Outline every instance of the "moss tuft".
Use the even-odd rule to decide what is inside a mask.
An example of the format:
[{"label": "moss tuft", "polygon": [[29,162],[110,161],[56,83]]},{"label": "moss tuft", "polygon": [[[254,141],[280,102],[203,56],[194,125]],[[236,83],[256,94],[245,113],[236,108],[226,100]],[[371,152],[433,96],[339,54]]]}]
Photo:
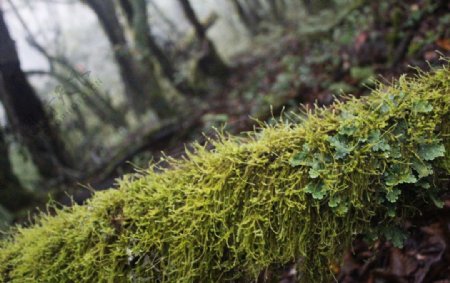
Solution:
[{"label": "moss tuft", "polygon": [[449,178],[450,165],[450,70],[445,67],[430,74],[422,74],[415,78],[402,78],[392,86],[380,86],[368,97],[308,113],[298,122],[281,122],[244,138],[228,137],[213,143],[214,151],[199,146],[184,160],[169,160],[172,168],[164,169],[154,165],[146,171],[126,176],[120,182],[119,189],[97,193],[86,205],[59,210],[55,216],[42,215],[31,228],[16,228],[9,239],[0,243],[0,282],[218,282],[234,280],[247,282],[257,278],[260,273],[290,262],[297,262],[302,282],[326,282],[333,276],[330,270],[356,235],[383,236],[401,246],[403,237],[399,224],[401,218],[413,216],[423,207],[435,203],[439,206],[439,195],[445,190],[444,181]]}]

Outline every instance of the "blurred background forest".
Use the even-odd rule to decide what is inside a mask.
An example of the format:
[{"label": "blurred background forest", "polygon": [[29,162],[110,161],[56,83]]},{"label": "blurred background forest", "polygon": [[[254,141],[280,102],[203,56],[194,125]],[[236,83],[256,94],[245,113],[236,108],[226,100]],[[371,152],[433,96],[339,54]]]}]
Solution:
[{"label": "blurred background forest", "polygon": [[450,52],[450,6],[446,0],[317,0],[0,0],[0,227],[27,219],[30,209],[44,206],[50,199],[61,205],[84,202],[95,191],[113,187],[115,178],[159,160],[165,155],[179,157],[184,153],[185,145],[193,141],[204,143],[215,135],[214,127],[233,133],[252,130],[259,121],[269,121],[284,111],[295,110],[302,104],[310,108],[329,104],[343,94],[366,95],[374,84],[374,79],[388,82],[402,74],[418,72],[411,65],[427,70]]}]

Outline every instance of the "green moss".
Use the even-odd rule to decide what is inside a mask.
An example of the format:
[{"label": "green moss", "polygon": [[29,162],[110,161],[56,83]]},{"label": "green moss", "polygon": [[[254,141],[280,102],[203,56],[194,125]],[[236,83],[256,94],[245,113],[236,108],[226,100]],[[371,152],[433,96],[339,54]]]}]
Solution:
[{"label": "green moss", "polygon": [[443,189],[444,179],[449,176],[450,141],[449,137],[450,93],[450,72],[447,67],[416,78],[402,78],[393,86],[381,86],[368,97],[359,100],[353,99],[299,118],[302,122],[280,123],[244,137],[226,137],[215,143],[212,151],[200,146],[184,160],[169,160],[170,170],[156,166],[122,178],[118,189],[98,193],[85,205],[59,210],[55,216],[42,215],[31,228],[17,228],[10,238],[0,244],[0,282],[192,282],[252,281],[261,272],[289,262],[298,262],[302,282],[327,282],[332,276],[331,269],[357,234],[365,234],[372,237],[384,236],[401,246],[404,236],[397,226],[398,220],[419,213],[421,207],[432,205]]}]

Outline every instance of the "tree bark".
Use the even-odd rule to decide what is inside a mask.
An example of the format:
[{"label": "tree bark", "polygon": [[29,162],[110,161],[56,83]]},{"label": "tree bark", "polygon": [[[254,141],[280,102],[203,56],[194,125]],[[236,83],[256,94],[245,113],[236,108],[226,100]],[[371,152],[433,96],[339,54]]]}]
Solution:
[{"label": "tree bark", "polygon": [[34,200],[33,195],[29,192],[22,186],[17,178],[13,173],[9,157],[7,144],[4,137],[2,130],[0,130],[0,156],[1,154],[0,163],[0,205],[7,209],[7,210],[11,212],[15,212],[20,210],[30,205]]},{"label": "tree bark", "polygon": [[28,149],[34,163],[42,176],[46,178],[53,178],[60,177],[65,174],[65,169],[71,168],[73,164],[52,124],[50,119],[45,111],[44,107],[21,69],[15,43],[10,35],[3,17],[3,12],[0,8],[0,98],[4,105],[9,122],[12,128],[18,135],[23,143]]},{"label": "tree bark", "polygon": [[270,13],[273,19],[277,22],[281,20],[280,17],[280,13],[279,8],[277,2],[283,0],[268,0],[268,2],[270,9]]},{"label": "tree bark", "polygon": [[232,3],[240,19],[246,28],[254,35],[257,33],[257,25],[255,21],[252,17],[245,9],[239,1],[240,0],[232,0]]},{"label": "tree bark", "polygon": [[228,77],[230,73],[230,69],[224,62],[217,52],[215,47],[211,40],[207,36],[205,27],[201,24],[188,0],[179,0],[183,10],[185,16],[193,27],[196,35],[200,43],[202,55],[198,62],[198,66],[202,72],[209,76],[221,79]]},{"label": "tree bark", "polygon": [[254,22],[257,26],[263,21],[266,16],[267,18],[267,12],[266,10],[259,0],[247,0],[243,2],[245,2],[247,7],[247,12],[251,17]]},{"label": "tree bark", "polygon": [[153,69],[148,69],[149,66],[144,64],[133,56],[128,43],[126,39],[124,29],[118,18],[114,4],[111,0],[86,0],[87,5],[92,9],[97,16],[102,27],[113,49],[114,53],[131,107],[137,114],[142,114],[151,107],[157,114],[161,118],[171,116],[171,108],[165,98],[162,90]]},{"label": "tree bark", "polygon": [[334,2],[333,1],[319,0],[302,0],[302,3],[306,10],[308,14],[312,15],[316,15],[317,14],[324,9],[329,8],[334,8],[335,6]]},{"label": "tree bark", "polygon": [[152,36],[150,27],[148,21],[148,12],[146,0],[120,0],[119,4],[127,18],[128,24],[133,32],[135,43],[139,53],[141,54],[149,66],[149,68],[153,68],[153,61],[155,58],[161,69],[163,74],[178,91],[183,94],[191,94],[196,91],[190,86],[186,80],[178,80],[176,77],[176,71],[172,63],[160,47]]}]

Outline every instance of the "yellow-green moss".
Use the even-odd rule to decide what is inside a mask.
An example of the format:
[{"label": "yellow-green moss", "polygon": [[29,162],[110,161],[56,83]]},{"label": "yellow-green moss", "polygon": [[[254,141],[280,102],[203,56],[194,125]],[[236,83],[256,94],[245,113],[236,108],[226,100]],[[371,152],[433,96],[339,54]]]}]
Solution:
[{"label": "yellow-green moss", "polygon": [[450,130],[450,70],[445,68],[414,78],[402,78],[392,86],[381,86],[369,97],[335,105],[329,109],[309,113],[301,122],[281,122],[244,137],[226,137],[215,143],[212,151],[200,146],[184,160],[169,160],[171,169],[153,168],[123,177],[118,189],[98,193],[85,205],[59,210],[55,216],[42,215],[32,228],[17,228],[10,238],[0,243],[0,282],[220,282],[233,280],[247,282],[256,278],[260,272],[281,264],[296,262],[299,266],[301,282],[327,282],[332,276],[330,266],[335,265],[356,234],[383,235],[401,245],[402,233],[395,228],[398,219],[415,214],[425,205],[439,204],[438,197],[449,174]]}]

